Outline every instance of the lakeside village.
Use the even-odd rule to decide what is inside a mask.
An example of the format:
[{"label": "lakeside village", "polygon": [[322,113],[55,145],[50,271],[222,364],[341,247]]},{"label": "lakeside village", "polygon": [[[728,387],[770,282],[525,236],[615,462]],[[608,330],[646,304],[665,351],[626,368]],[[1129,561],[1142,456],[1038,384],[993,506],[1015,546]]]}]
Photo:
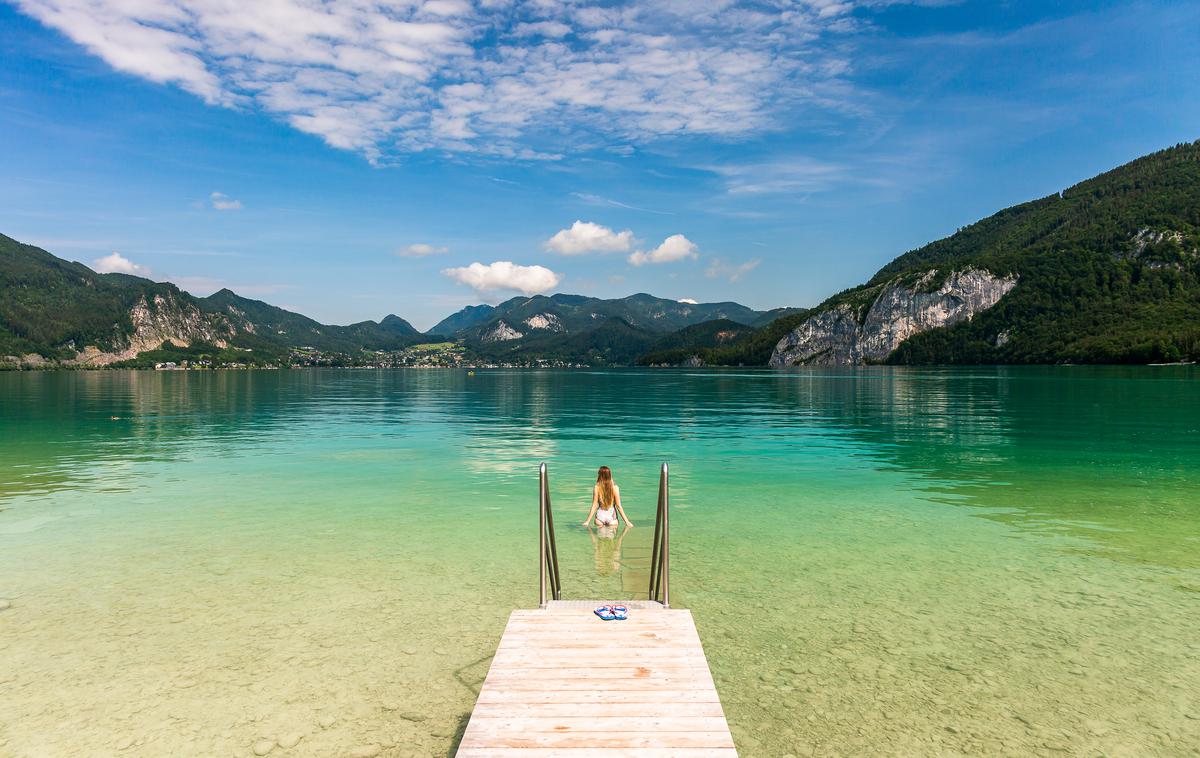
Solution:
[{"label": "lakeside village", "polygon": [[156,370],[187,370],[264,368],[268,369],[321,367],[367,369],[396,368],[458,368],[471,369],[502,368],[588,368],[588,364],[559,360],[531,359],[515,362],[497,362],[485,360],[473,354],[461,343],[444,342],[414,345],[400,350],[365,350],[356,354],[324,351],[311,347],[294,348],[286,358],[268,362],[248,360],[221,360],[206,356],[192,360],[160,361],[153,364]]}]

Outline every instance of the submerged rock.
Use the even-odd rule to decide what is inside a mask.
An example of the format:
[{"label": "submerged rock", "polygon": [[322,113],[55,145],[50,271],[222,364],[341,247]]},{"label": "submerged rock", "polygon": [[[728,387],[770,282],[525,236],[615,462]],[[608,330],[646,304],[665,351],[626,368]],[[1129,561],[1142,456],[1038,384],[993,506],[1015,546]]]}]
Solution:
[{"label": "submerged rock", "polygon": [[279,746],[285,749],[289,749],[296,746],[305,736],[302,732],[294,732],[282,736],[278,741]]},{"label": "submerged rock", "polygon": [[261,739],[254,744],[252,750],[255,756],[264,756],[271,752],[276,746],[276,741],[272,739]]}]

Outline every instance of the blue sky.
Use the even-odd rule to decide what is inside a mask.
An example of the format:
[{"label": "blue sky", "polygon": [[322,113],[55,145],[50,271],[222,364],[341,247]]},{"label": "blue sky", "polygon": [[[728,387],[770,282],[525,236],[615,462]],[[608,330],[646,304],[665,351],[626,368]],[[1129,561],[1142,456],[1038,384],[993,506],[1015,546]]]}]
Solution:
[{"label": "blue sky", "polygon": [[423,329],[463,305],[538,291],[620,296],[642,291],[673,299],[734,300],[759,308],[812,304],[863,280],[892,258],[1011,204],[1046,195],[1153,150],[1200,137],[1200,4],[1192,2],[889,2],[885,0],[650,0],[624,3],[611,0],[345,0],[230,3],[225,0],[0,0],[0,232],[98,268],[139,272],[203,295],[223,286],[337,324],[398,313]]}]

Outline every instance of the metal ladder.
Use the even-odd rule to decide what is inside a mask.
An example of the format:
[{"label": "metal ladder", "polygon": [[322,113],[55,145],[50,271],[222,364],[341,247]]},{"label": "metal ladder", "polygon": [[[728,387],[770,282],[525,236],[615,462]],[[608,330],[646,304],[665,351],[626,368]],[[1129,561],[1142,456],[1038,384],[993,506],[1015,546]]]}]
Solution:
[{"label": "metal ladder", "polygon": [[[546,463],[541,463],[539,469],[539,607],[546,608],[548,600],[561,600],[561,582]],[[670,608],[669,569],[669,466],[665,461],[661,466],[656,519],[652,548],[649,584],[647,594],[648,600],[660,603],[665,608]]]}]

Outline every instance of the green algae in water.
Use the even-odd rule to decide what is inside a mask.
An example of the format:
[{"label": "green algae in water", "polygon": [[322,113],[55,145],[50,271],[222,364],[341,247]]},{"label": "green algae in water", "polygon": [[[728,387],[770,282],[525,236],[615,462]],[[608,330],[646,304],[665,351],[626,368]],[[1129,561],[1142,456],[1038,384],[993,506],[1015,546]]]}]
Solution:
[{"label": "green algae in water", "polygon": [[[1194,367],[1133,369],[836,370],[785,372],[331,372],[102,373],[0,374],[0,599],[0,754],[245,755],[274,741],[280,754],[324,756],[376,744],[384,755],[436,755],[452,752],[510,610],[536,604],[536,467],[549,461],[565,597],[635,598],[645,590],[659,461],[672,462],[672,591],[674,603],[693,610],[741,754],[1191,754],[1200,742],[1200,645],[1195,636],[1200,580],[1200,396]],[[612,465],[635,529],[611,538],[580,528],[597,465]]]}]

